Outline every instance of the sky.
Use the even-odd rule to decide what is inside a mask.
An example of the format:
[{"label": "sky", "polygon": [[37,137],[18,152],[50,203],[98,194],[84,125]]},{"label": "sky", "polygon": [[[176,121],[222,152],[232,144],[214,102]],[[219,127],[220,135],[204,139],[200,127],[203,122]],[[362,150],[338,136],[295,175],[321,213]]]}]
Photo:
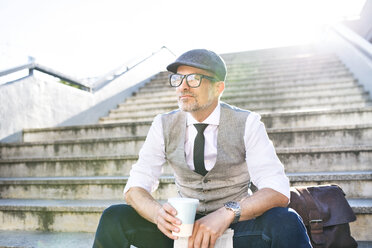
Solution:
[{"label": "sky", "polygon": [[79,78],[100,76],[121,65],[143,58],[165,46],[177,55],[194,48],[206,48],[219,53],[227,53],[314,42],[322,39],[322,33],[328,26],[341,20],[357,18],[366,0],[195,0],[29,0],[0,0],[0,71],[13,66],[27,62],[27,57],[32,56],[39,63],[71,76]]}]

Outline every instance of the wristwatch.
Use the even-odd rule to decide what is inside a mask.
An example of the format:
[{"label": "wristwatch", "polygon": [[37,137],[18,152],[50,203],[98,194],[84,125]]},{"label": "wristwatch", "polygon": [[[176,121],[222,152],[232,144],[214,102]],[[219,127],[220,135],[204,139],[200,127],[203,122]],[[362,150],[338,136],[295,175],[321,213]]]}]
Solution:
[{"label": "wristwatch", "polygon": [[224,203],[224,207],[229,210],[234,212],[235,217],[232,223],[233,224],[238,222],[241,214],[241,208],[239,202],[231,201]]}]

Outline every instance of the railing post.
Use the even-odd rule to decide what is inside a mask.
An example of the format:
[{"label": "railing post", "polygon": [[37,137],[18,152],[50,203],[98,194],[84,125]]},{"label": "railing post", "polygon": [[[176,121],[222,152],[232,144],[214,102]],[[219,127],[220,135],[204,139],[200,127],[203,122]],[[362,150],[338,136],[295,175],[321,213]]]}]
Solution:
[{"label": "railing post", "polygon": [[29,68],[29,76],[33,76],[34,72],[33,69],[34,71],[35,63],[35,58],[31,56],[28,56],[28,62],[33,64],[33,66]]}]

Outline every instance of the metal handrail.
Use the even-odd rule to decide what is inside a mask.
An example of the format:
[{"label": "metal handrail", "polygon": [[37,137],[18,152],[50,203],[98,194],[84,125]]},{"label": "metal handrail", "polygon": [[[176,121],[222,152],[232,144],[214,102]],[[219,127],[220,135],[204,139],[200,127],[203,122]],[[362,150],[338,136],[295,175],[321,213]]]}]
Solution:
[{"label": "metal handrail", "polygon": [[[114,70],[108,73],[94,82],[94,86],[92,90],[94,92],[102,88],[112,81],[126,73],[137,66],[144,62],[158,53],[163,49],[167,49],[170,53],[176,57],[176,55],[170,50],[165,46],[162,46],[160,49],[154,52],[150,55],[141,60],[132,66],[129,67],[125,65],[121,66]],[[125,70],[122,69],[125,68]]]},{"label": "metal handrail", "polygon": [[[164,49],[168,50],[172,55],[176,56],[172,51],[165,46],[162,46],[160,49],[130,67],[126,66],[122,66],[110,72],[99,78],[92,84],[94,86],[88,86],[83,83],[79,80],[70,76],[66,75],[62,73],[45,66],[39,64],[35,62],[34,58],[29,58],[31,59],[29,63],[19,66],[14,67],[6,70],[0,71],[0,77],[23,70],[28,69],[29,71],[29,75],[33,75],[33,69],[41,72],[58,78],[69,83],[74,86],[77,86],[79,89],[90,92],[95,92],[102,88],[108,84],[112,81],[121,76],[140,64],[144,62]],[[125,70],[122,69],[125,67]]]},{"label": "metal handrail", "polygon": [[[71,84],[75,86],[78,86],[79,89],[84,90],[90,92],[92,92],[92,88],[83,84],[77,79],[71,77],[60,72],[54,70],[50,68],[43,66],[39,64],[35,64],[35,66],[34,70],[36,70],[47,74],[58,78]],[[29,73],[32,74],[32,73],[33,72]]]},{"label": "metal handrail", "polygon": [[58,78],[71,84],[72,85],[77,86],[79,89],[91,92],[92,91],[91,87],[85,85],[78,80],[62,73],[34,62],[36,61],[32,58],[31,57],[31,62],[28,63],[23,65],[14,67],[3,71],[0,71],[0,77],[3,76],[27,69],[29,70],[29,75],[33,75],[33,70],[36,70],[44,73]]},{"label": "metal handrail", "polygon": [[19,66],[14,67],[3,71],[0,71],[0,77],[3,76],[20,71],[26,69],[34,69],[35,67],[35,63],[33,62],[29,62],[29,63]]}]

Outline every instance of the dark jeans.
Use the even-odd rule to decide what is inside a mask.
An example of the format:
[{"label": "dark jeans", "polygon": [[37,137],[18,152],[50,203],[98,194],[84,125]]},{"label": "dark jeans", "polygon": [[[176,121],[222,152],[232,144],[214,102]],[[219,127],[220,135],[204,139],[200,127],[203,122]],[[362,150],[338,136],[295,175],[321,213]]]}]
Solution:
[{"label": "dark jeans", "polygon": [[[233,243],[235,248],[245,248],[249,247],[256,248],[283,247],[282,248],[306,248],[311,247],[310,242],[300,216],[292,209],[277,207],[266,212],[261,216],[251,220],[239,222],[230,226],[234,231]],[[173,241],[160,232],[156,226],[143,218],[130,206],[123,204],[111,206],[104,211],[101,217],[97,230],[93,247],[96,248],[128,248],[133,245],[139,248],[173,248]]]}]

